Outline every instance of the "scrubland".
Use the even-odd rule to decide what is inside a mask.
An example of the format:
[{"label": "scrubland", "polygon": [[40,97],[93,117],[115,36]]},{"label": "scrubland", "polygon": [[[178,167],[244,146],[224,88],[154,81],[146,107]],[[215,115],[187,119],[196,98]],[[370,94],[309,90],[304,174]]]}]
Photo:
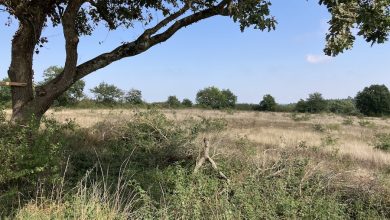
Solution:
[{"label": "scrubland", "polygon": [[[48,112],[40,128],[32,134],[10,126],[3,122],[1,155],[4,166],[0,171],[0,203],[9,203],[1,207],[5,216],[20,219],[226,219],[383,219],[390,218],[390,153],[386,149],[390,141],[382,136],[390,133],[390,119],[344,116],[329,114],[308,114],[201,110],[197,109],[164,110],[120,109],[55,109]],[[210,155],[230,181],[223,179],[206,163],[197,174],[192,173],[203,148],[203,138],[208,138],[211,148]],[[16,148],[15,152],[3,149]],[[7,156],[13,159],[3,159]]]}]

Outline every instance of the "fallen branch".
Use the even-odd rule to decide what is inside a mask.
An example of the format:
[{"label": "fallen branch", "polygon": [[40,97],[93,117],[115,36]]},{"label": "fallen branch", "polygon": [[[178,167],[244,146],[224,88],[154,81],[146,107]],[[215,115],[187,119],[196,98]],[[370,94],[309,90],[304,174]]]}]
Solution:
[{"label": "fallen branch", "polygon": [[211,164],[213,169],[219,173],[220,177],[224,179],[229,183],[230,181],[220,170],[219,172],[217,165],[213,159],[209,156],[209,152],[210,148],[208,139],[206,138],[204,138],[204,145],[203,154],[197,162],[194,171],[194,173],[197,173],[201,166],[207,161]]}]

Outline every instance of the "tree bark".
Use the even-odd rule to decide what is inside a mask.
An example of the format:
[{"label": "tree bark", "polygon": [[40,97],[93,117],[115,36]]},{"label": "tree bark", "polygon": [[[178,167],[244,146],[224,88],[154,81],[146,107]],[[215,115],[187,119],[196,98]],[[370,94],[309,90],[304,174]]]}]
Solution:
[{"label": "tree bark", "polygon": [[35,47],[39,40],[42,30],[45,17],[39,14],[33,17],[31,16],[27,18],[19,19],[19,27],[12,40],[11,63],[8,71],[8,75],[11,81],[16,82],[25,83],[28,85],[21,87],[11,87],[12,99],[12,108],[13,112],[12,117],[12,121],[25,121],[30,119],[28,118],[34,115],[39,119],[42,115],[34,105],[32,105],[32,100],[34,100],[33,81],[33,58]]}]

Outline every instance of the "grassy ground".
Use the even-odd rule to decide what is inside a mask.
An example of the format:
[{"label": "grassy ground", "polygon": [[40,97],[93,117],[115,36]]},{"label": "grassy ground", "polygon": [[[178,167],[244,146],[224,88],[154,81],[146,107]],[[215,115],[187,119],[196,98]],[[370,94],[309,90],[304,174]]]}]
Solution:
[{"label": "grassy ground", "polygon": [[[223,133],[224,137],[232,138],[239,137],[245,137],[258,144],[259,148],[282,147],[296,146],[302,142],[309,146],[317,146],[325,151],[337,151],[341,154],[349,157],[358,164],[362,164],[362,168],[388,167],[390,164],[390,154],[376,149],[374,149],[375,135],[379,133],[390,133],[390,119],[382,118],[370,118],[346,117],[330,114],[310,115],[286,113],[245,112],[230,112],[195,109],[191,110],[161,110],[167,117],[174,120],[181,121],[190,118],[224,118],[228,123],[228,127],[227,131]],[[99,122],[108,121],[113,123],[127,121],[138,111],[125,109],[109,110],[64,110],[50,111],[46,115],[62,122],[68,119],[74,119],[76,123],[83,127],[90,127]]]},{"label": "grassy ground", "polygon": [[[97,219],[155,218],[172,219],[289,219],[293,218],[326,219],[384,219],[390,217],[390,153],[375,148],[378,144],[378,134],[390,133],[390,119],[347,117],[326,114],[316,115],[285,113],[218,111],[193,109],[179,110],[162,110],[158,113],[149,114],[146,110],[125,109],[105,110],[74,110],[62,109],[48,112],[46,116],[61,122],[72,120],[81,127],[66,133],[64,141],[62,128],[45,135],[61,139],[65,144],[64,151],[72,151],[70,162],[63,159],[62,175],[67,170],[67,177],[62,179],[62,185],[69,185],[67,192],[50,198],[27,200],[27,204],[15,210],[18,219]],[[203,167],[199,174],[192,174],[195,163],[201,152],[204,136],[210,140],[211,156],[229,179],[229,183],[220,178],[208,165]],[[84,180],[87,172],[95,172],[95,178],[87,176],[94,181]],[[51,124],[42,126],[53,130]],[[40,146],[46,142],[39,141]]]}]

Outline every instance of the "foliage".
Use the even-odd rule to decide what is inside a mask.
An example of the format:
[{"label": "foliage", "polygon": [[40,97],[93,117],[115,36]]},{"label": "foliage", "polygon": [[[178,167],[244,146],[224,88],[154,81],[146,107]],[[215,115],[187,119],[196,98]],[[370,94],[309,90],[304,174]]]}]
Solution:
[{"label": "foliage", "polygon": [[359,110],[359,111],[365,115],[370,116],[381,116],[390,114],[390,93],[388,89],[385,85],[371,85],[370,87],[366,87],[356,95],[355,99],[356,101],[356,106]]},{"label": "foliage", "polygon": [[330,26],[329,31],[326,37],[327,44],[324,50],[325,54],[335,56],[347,49],[351,49],[356,38],[355,35],[363,37],[368,42],[372,44],[379,43],[383,43],[388,40],[388,38],[390,31],[390,9],[388,0],[364,1],[346,1],[324,0],[320,0],[320,4],[324,4],[332,16],[329,22]]},{"label": "foliage", "polygon": [[[56,106],[63,106],[74,105],[84,97],[84,93],[83,93],[85,85],[85,81],[83,80],[78,80],[65,92],[55,100],[53,105]],[[40,83],[38,83],[38,85],[42,85],[47,82],[54,79],[62,73],[64,69],[63,67],[53,66],[48,67],[43,73],[44,81]]]},{"label": "foliage", "polygon": [[134,105],[138,105],[143,104],[142,96],[142,92],[140,90],[132,89],[131,90],[127,92],[125,97],[124,98],[126,103],[129,103]]},{"label": "foliage", "polygon": [[309,96],[307,100],[306,99],[307,111],[311,113],[316,113],[323,112],[327,110],[327,101],[321,96],[323,95],[317,92],[315,93],[309,94]]},{"label": "foliage", "polygon": [[123,91],[114,85],[105,83],[104,81],[97,86],[90,90],[95,96],[96,101],[103,104],[110,104],[110,105],[120,102],[124,94]]},{"label": "foliage", "polygon": [[192,101],[186,98],[184,99],[183,100],[181,104],[182,106],[187,107],[188,107],[188,108],[193,106],[193,105]]},{"label": "foliage", "polygon": [[229,89],[223,90],[222,91],[216,87],[208,87],[199,91],[198,92],[196,96],[196,101],[200,106],[208,108],[217,109],[232,108],[236,105],[237,98]]},{"label": "foliage", "polygon": [[167,104],[169,108],[177,108],[181,106],[181,102],[179,100],[176,96],[169,96],[166,102],[166,104]]},{"label": "foliage", "polygon": [[307,111],[307,106],[306,102],[302,99],[300,99],[295,106],[295,111],[302,113]]},{"label": "foliage", "polygon": [[[23,196],[20,204],[11,218],[22,219],[189,219],[366,219],[390,218],[390,191],[371,182],[354,184],[346,175],[351,172],[332,171],[321,167],[317,157],[309,158],[310,149],[305,147],[258,152],[258,145],[244,138],[225,140],[215,136],[211,143],[224,145],[228,144],[229,151],[214,154],[214,158],[221,170],[231,179],[230,183],[218,178],[213,169],[206,165],[197,174],[193,174],[195,159],[198,154],[198,136],[219,132],[226,128],[226,120],[202,118],[177,122],[169,119],[162,113],[154,110],[139,112],[128,122],[118,123],[102,122],[87,130],[76,127],[70,123],[62,125],[57,123],[47,124],[29,140],[47,147],[47,152],[38,152],[39,163],[49,164],[42,173],[29,174],[16,180],[10,181],[9,186],[20,186],[14,193],[2,194],[0,206],[5,209],[13,197],[17,202],[17,192]],[[30,189],[40,188],[40,181],[50,177],[60,180],[60,184],[48,189],[39,190],[39,196],[25,197]],[[24,144],[24,135],[19,139],[9,135],[1,140],[11,143],[15,139]],[[18,167],[32,154],[24,155],[23,160],[16,155],[8,158],[19,158],[18,162],[12,164]],[[323,144],[332,145],[338,140],[333,137],[324,137]],[[42,157],[52,157],[54,162],[41,161]],[[48,143],[57,143],[57,150],[53,151]],[[3,123],[1,129],[13,129],[8,125]],[[63,167],[66,163],[68,168],[65,176]],[[335,161],[330,161],[328,166],[333,166]],[[61,168],[53,169],[54,164]],[[8,172],[18,171],[9,168]],[[9,188],[1,186],[2,191]],[[9,208],[2,213],[9,213]],[[266,157],[259,162],[260,157]],[[6,170],[3,166],[0,170]]]},{"label": "foliage", "polygon": [[274,111],[276,110],[277,104],[274,98],[269,94],[263,96],[263,100],[261,101],[259,105],[259,109],[262,111]]},{"label": "foliage", "polygon": [[[10,87],[2,86],[0,86],[0,106],[10,106],[12,100],[11,91]],[[2,81],[6,82],[10,81],[8,77],[2,79]]]},{"label": "foliage", "polygon": [[376,149],[379,149],[385,151],[390,151],[390,134],[382,133],[383,134],[378,134],[376,135],[376,139],[374,145]]},{"label": "foliage", "polygon": [[352,98],[347,98],[349,99],[332,100],[328,100],[329,111],[336,114],[352,115],[356,115],[358,112],[358,111]]},{"label": "foliage", "polygon": [[296,105],[296,111],[301,112],[317,113],[326,111],[328,108],[328,104],[326,100],[324,99],[320,93],[316,92],[316,93],[309,94],[309,96],[305,101],[301,99]]},{"label": "foliage", "polygon": [[75,124],[71,121],[62,125],[52,120],[44,118],[42,123],[47,129],[38,130],[34,119],[26,126],[11,125],[3,121],[0,124],[0,164],[0,195],[0,204],[7,204],[5,207],[0,205],[0,212],[8,211],[3,208],[9,208],[18,204],[18,193],[22,193],[24,198],[28,198],[33,197],[36,190],[37,185],[40,185],[46,189],[52,184],[59,183],[61,173],[66,162],[65,153],[67,144],[73,143],[64,138],[75,130]]}]

